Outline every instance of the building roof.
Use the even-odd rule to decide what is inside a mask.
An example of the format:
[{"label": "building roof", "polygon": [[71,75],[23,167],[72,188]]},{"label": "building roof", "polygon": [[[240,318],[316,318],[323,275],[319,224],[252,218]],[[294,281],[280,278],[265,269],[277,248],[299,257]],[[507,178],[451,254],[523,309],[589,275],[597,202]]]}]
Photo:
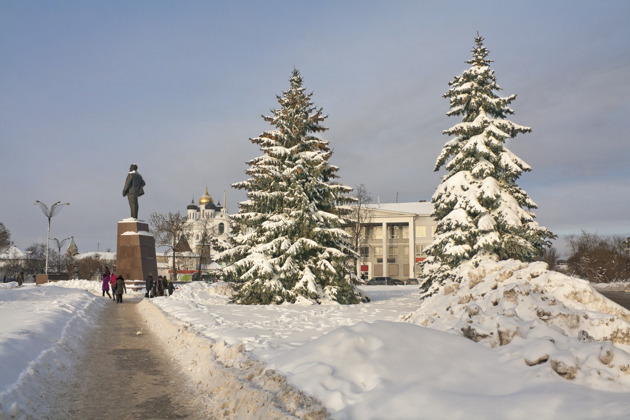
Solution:
[{"label": "building roof", "polygon": [[194,197],[193,198],[191,204],[190,204],[187,206],[187,210],[199,210],[199,207],[195,204]]},{"label": "building roof", "polygon": [[19,260],[24,259],[27,257],[25,252],[24,252],[17,247],[15,246],[10,246],[6,251],[0,254],[0,260]]},{"label": "building roof", "polygon": [[205,205],[213,201],[212,200],[212,199],[208,192],[208,190],[207,185],[204,193],[200,199],[199,204],[201,206]]},{"label": "building roof", "polygon": [[74,237],[71,237],[71,241],[67,248],[66,253],[72,255],[77,255],[78,253],[78,248],[74,240]]},{"label": "building roof", "polygon": [[80,253],[75,255],[74,257],[78,260],[91,257],[93,258],[97,257],[103,260],[115,260],[116,258],[116,253],[114,252],[86,252],[84,253]]},{"label": "building roof", "polygon": [[389,203],[369,204],[365,206],[371,209],[393,212],[414,214],[417,215],[430,216],[434,208],[432,202],[409,202],[405,203]]}]

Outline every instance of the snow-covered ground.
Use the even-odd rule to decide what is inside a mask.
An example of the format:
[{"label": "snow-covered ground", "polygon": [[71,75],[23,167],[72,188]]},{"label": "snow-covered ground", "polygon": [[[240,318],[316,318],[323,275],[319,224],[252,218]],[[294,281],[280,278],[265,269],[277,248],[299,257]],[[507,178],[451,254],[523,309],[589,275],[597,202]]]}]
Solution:
[{"label": "snow-covered ground", "polygon": [[[172,321],[187,324],[201,339],[232,350],[224,354],[240,354],[260,361],[285,376],[295,387],[320,399],[334,419],[468,419],[472,418],[549,419],[626,419],[630,410],[630,362],[628,334],[630,312],[603,298],[585,282],[544,270],[540,265],[509,262],[466,272],[466,280],[420,303],[418,286],[379,286],[363,287],[373,302],[348,306],[333,304],[311,305],[306,302],[276,306],[241,306],[228,304],[230,289],[226,284],[194,283],[180,286],[173,296],[156,298],[139,307],[159,307]],[[15,412],[38,413],[28,404],[43,386],[72,374],[70,354],[81,347],[83,336],[107,300],[100,297],[99,282],[72,281],[51,285],[0,289],[0,417]],[[182,365],[195,364],[199,369],[200,361],[186,360],[185,344],[176,341],[169,344],[182,349]],[[464,338],[464,334],[480,342]]]}]

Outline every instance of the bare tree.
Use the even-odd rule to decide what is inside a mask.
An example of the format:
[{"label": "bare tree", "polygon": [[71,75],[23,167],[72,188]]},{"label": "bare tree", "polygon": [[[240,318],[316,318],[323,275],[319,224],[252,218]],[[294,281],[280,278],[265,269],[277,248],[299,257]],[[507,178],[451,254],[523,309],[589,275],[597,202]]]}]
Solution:
[{"label": "bare tree", "polygon": [[367,243],[369,233],[366,225],[371,221],[373,212],[373,210],[367,205],[371,203],[372,199],[364,184],[355,187],[354,194],[355,201],[352,207],[352,212],[347,216],[350,221],[350,230],[352,245],[357,255],[355,261],[357,276],[360,276],[360,268],[359,264],[360,254],[360,250],[363,245]]},{"label": "bare tree", "polygon": [[0,252],[4,252],[12,243],[11,239],[11,235],[9,231],[1,221],[0,223]]},{"label": "bare tree", "polygon": [[630,259],[625,249],[623,242],[623,238],[616,236],[603,237],[596,234],[590,234],[583,231],[581,235],[572,235],[568,236],[568,240],[570,249],[570,255],[567,261],[568,265],[569,274],[596,282],[606,283],[616,281],[625,281],[630,278]]},{"label": "bare tree", "polygon": [[68,273],[74,273],[76,268],[78,268],[78,274],[80,279],[93,280],[100,280],[107,266],[113,272],[115,272],[115,261],[101,258],[98,254],[94,256],[89,256],[81,258],[69,257],[66,260],[66,268]]},{"label": "bare tree", "polygon": [[537,260],[547,263],[549,270],[556,270],[559,257],[557,251],[554,247],[552,247],[543,249],[542,255]]},{"label": "bare tree", "polygon": [[182,244],[188,242],[190,235],[190,225],[186,223],[187,218],[179,212],[175,213],[170,212],[166,215],[153,212],[150,216],[150,220],[151,230],[155,237],[157,246],[165,247],[171,252],[172,258],[172,280],[177,280],[176,254]]},{"label": "bare tree", "polygon": [[41,243],[35,243],[25,249],[28,258],[25,265],[25,274],[30,275],[42,274],[45,270],[46,250],[47,248],[45,244]]},{"label": "bare tree", "polygon": [[201,223],[199,230],[201,236],[196,247],[196,251],[199,255],[199,263],[197,276],[197,280],[202,280],[202,264],[210,264],[212,260],[211,252],[213,247],[216,247],[217,243],[216,234],[217,236],[216,228],[209,220],[204,218]]}]

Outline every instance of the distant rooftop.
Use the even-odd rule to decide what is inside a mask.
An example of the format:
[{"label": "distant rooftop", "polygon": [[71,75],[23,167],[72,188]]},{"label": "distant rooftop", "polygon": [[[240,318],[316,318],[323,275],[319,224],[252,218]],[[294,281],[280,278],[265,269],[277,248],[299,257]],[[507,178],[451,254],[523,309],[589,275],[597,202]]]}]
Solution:
[{"label": "distant rooftop", "polygon": [[416,214],[421,215],[425,215],[429,216],[433,211],[433,204],[430,202],[408,202],[404,203],[391,203],[369,204],[365,206],[367,207],[380,210],[404,213]]},{"label": "distant rooftop", "polygon": [[25,259],[26,257],[26,253],[25,253],[21,250],[15,246],[10,246],[5,252],[0,254],[0,260],[6,260]]}]

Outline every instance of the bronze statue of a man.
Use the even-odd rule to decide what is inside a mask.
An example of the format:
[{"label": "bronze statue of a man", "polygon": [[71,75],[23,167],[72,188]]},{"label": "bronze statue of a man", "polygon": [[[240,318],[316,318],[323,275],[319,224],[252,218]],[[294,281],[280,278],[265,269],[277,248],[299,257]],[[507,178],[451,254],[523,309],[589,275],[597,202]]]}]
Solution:
[{"label": "bronze statue of a man", "polygon": [[138,168],[136,164],[132,164],[128,175],[126,179],[125,185],[123,191],[123,197],[127,196],[128,198],[132,218],[137,219],[138,217],[138,197],[143,195],[144,193],[143,187],[146,185],[141,175],[137,171]]}]

